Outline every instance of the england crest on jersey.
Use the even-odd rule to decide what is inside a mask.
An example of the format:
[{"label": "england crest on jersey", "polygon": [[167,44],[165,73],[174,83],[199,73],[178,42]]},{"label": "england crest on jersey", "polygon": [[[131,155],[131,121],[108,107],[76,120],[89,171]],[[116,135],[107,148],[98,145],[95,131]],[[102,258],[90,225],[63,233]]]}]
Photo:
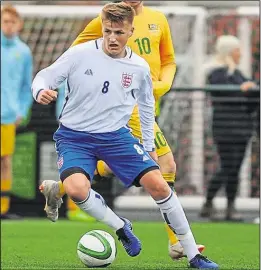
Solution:
[{"label": "england crest on jersey", "polygon": [[125,88],[127,88],[131,86],[133,77],[133,74],[123,73],[122,76],[122,86]]}]

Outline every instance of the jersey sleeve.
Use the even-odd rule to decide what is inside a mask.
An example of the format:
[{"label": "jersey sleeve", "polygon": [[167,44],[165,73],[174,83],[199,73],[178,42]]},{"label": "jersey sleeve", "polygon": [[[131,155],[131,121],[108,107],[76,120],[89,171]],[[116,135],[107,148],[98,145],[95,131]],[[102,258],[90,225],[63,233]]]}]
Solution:
[{"label": "jersey sleeve", "polygon": [[164,14],[162,14],[162,21],[161,25],[162,33],[160,43],[160,48],[161,68],[159,77],[159,81],[155,81],[153,82],[154,94],[155,99],[157,100],[161,97],[167,92],[169,91],[172,85],[173,81],[176,71],[175,54],[171,36],[171,34],[168,22]]},{"label": "jersey sleeve", "polygon": [[32,83],[32,93],[35,100],[37,99],[38,94],[42,89],[46,90],[47,89],[54,90],[58,88],[63,81],[67,78],[68,78],[70,72],[75,65],[73,64],[78,60],[76,59],[75,59],[77,55],[75,51],[75,48],[70,48],[56,60],[53,64],[46,68],[38,72]]},{"label": "jersey sleeve", "polygon": [[161,65],[167,65],[167,64],[175,62],[175,54],[172,39],[169,25],[165,15],[162,14],[162,33],[160,43],[160,49]]},{"label": "jersey sleeve", "polygon": [[139,90],[137,100],[140,118],[142,134],[143,145],[146,151],[152,151],[155,149],[154,138],[154,127],[155,115],[154,117],[155,100],[153,94],[153,90],[151,77],[150,75],[149,68],[147,72],[146,72]]},{"label": "jersey sleeve", "polygon": [[72,44],[71,46],[73,46],[89,41],[97,39],[102,37],[102,30],[101,17],[99,16],[92,20],[78,36]]}]

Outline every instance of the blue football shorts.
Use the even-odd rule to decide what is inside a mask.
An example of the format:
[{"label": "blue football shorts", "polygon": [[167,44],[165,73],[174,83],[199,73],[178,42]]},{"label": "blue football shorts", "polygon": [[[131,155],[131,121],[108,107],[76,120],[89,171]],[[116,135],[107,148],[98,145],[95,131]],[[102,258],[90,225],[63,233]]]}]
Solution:
[{"label": "blue football shorts", "polygon": [[58,155],[57,160],[57,165],[59,170],[60,178],[62,181],[72,174],[77,172],[85,174],[90,181],[92,181],[98,160],[103,160],[110,168],[113,172],[122,182],[127,187],[133,185],[140,186],[139,182],[143,175],[152,170],[159,169],[158,165],[144,149],[142,144],[139,143],[139,140],[132,136],[129,129],[125,127],[113,132],[103,133],[91,133],[80,131],[76,131],[61,125],[60,126],[54,135],[56,151]]}]

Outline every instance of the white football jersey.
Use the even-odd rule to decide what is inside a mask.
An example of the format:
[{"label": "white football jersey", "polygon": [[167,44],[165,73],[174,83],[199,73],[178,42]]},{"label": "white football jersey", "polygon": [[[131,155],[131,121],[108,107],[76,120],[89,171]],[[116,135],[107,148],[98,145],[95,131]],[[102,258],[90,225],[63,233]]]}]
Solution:
[{"label": "white football jersey", "polygon": [[95,133],[102,133],[115,131],[127,125],[135,105],[138,104],[140,116],[144,147],[149,152],[154,146],[154,134],[153,130],[154,118],[154,107],[155,103],[149,66],[145,60],[136,54],[128,47],[126,47],[127,54],[125,58],[116,59],[112,58],[105,54],[102,48],[103,39],[99,39],[75,46],[70,48],[50,66],[40,71],[36,76],[33,82],[32,89],[34,98],[37,99],[38,92],[42,89],[56,89],[62,82],[66,80],[67,89],[63,108],[59,120],[64,126],[74,130]]}]

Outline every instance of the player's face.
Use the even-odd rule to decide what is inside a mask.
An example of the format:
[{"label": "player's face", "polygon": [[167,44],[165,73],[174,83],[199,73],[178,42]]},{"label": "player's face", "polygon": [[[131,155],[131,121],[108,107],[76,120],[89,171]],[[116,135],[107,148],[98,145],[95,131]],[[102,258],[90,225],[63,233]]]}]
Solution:
[{"label": "player's face", "polygon": [[240,63],[241,55],[241,53],[240,48],[236,48],[232,51],[231,56],[232,58],[237,65]]},{"label": "player's face", "polygon": [[127,1],[122,1],[128,4],[132,7],[134,8],[140,5],[143,1],[133,1],[129,0],[131,1],[125,0]]},{"label": "player's face", "polygon": [[131,23],[126,20],[120,23],[114,23],[108,20],[104,20],[102,23],[103,29],[103,36],[104,40],[103,42],[105,51],[106,51],[108,55],[115,58],[118,57],[122,57],[125,52],[124,50],[129,38],[131,37],[133,33],[133,29],[134,29]]},{"label": "player's face", "polygon": [[21,24],[21,20],[12,14],[7,12],[4,12],[1,17],[1,29],[3,33],[6,37],[10,38],[16,35],[19,31]]}]

